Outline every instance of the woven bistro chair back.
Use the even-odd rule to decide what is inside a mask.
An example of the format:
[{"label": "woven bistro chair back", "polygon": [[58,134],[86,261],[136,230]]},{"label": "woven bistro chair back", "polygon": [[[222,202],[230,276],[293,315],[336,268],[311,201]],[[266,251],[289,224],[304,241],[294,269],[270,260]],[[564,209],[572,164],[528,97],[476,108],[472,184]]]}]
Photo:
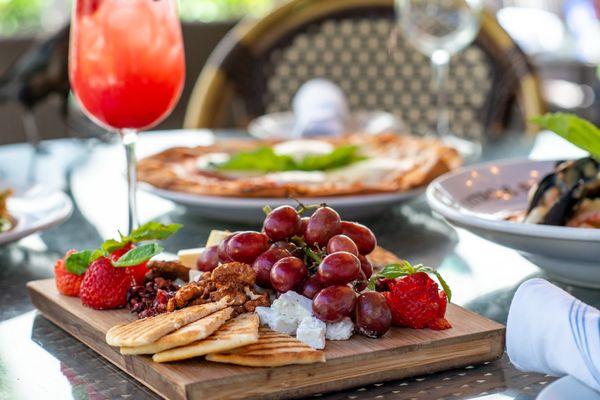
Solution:
[{"label": "woven bistro chair back", "polygon": [[[347,95],[351,109],[387,110],[399,116],[413,133],[428,133],[434,129],[436,121],[436,95],[431,87],[431,71],[428,58],[412,48],[402,35],[396,33],[393,0],[292,0],[281,5],[259,20],[243,20],[226,36],[213,52],[197,81],[186,112],[185,128],[244,128],[250,120],[263,114],[290,110],[293,96],[304,82],[315,77],[330,79],[338,84]],[[537,78],[526,56],[489,13],[484,13],[479,34],[473,44],[452,59],[448,91],[451,130],[457,134],[474,138],[497,135],[511,126],[532,128],[527,121],[544,110]]]}]

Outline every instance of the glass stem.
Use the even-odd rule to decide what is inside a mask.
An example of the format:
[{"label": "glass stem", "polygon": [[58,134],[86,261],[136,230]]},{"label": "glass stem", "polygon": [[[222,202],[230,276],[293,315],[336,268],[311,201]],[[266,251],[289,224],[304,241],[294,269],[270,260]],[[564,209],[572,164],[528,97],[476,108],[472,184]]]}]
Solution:
[{"label": "glass stem", "polygon": [[137,193],[137,162],[135,149],[138,137],[138,131],[131,129],[122,129],[120,132],[125,149],[127,166],[128,196],[128,234],[139,225],[138,221],[136,191]]},{"label": "glass stem", "polygon": [[437,137],[442,138],[450,134],[448,109],[447,104],[447,83],[449,75],[449,70],[450,54],[444,50],[437,50],[432,54],[431,61],[432,74],[433,82],[433,86],[437,96]]}]

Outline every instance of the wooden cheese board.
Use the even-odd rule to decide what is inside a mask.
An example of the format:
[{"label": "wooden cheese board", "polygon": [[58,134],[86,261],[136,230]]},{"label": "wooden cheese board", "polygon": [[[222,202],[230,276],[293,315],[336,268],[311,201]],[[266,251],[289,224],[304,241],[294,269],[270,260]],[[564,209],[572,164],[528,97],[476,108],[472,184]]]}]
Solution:
[{"label": "wooden cheese board", "polygon": [[126,310],[100,311],[83,307],[79,299],[60,295],[56,290],[53,279],[28,282],[28,288],[33,303],[43,315],[127,373],[163,397],[169,399],[231,399],[252,398],[259,399],[297,397],[434,372],[498,359],[504,352],[505,330],[504,326],[452,304],[448,308],[446,316],[454,328],[445,331],[419,330],[394,328],[380,339],[371,339],[358,335],[347,341],[328,341],[326,349],[327,362],[307,365],[296,365],[274,368],[251,368],[209,362],[202,359],[196,359],[168,364],[153,363],[149,356],[122,356],[117,349],[106,344],[105,335],[108,329],[116,324],[136,318]]}]

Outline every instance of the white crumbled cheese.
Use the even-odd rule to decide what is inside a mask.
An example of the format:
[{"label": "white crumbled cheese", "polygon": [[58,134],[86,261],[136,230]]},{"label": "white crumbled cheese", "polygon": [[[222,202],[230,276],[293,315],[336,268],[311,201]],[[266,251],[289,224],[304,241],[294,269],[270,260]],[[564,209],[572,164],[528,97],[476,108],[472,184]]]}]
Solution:
[{"label": "white crumbled cheese", "polygon": [[304,318],[312,315],[312,300],[293,291],[289,291],[280,295],[277,299],[273,301],[271,308],[281,315],[296,320],[298,324]]},{"label": "white crumbled cheese", "polygon": [[265,325],[269,326],[272,319],[275,314],[274,310],[273,310],[269,307],[262,307],[260,306],[255,308],[255,312],[258,314],[260,321],[261,325]]},{"label": "white crumbled cheese", "polygon": [[338,322],[334,323],[327,323],[326,330],[326,338],[329,340],[346,340],[350,339],[353,333],[354,329],[354,325],[352,321],[349,317],[345,317],[345,318]]},{"label": "white crumbled cheese", "polygon": [[276,311],[269,307],[256,307],[255,311],[256,311],[259,317],[261,325],[265,325],[274,331],[286,334],[291,335],[295,334],[298,324],[297,321],[280,315]]},{"label": "white crumbled cheese", "polygon": [[322,321],[312,316],[310,316],[302,319],[296,331],[296,338],[306,344],[315,349],[321,349],[325,348],[325,340],[326,324]]},{"label": "white crumbled cheese", "polygon": [[203,274],[203,272],[198,270],[190,269],[189,272],[189,282],[198,281]]},{"label": "white crumbled cheese", "polygon": [[275,312],[269,321],[269,327],[274,331],[289,335],[295,335],[297,330],[298,324],[298,320],[279,314]]}]

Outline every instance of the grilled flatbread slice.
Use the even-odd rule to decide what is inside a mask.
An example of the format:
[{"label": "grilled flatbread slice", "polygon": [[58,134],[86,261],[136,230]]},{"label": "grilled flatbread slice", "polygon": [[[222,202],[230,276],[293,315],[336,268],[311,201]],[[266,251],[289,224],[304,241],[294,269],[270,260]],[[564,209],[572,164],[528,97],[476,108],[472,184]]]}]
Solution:
[{"label": "grilled flatbread slice", "polygon": [[325,356],[323,351],[316,350],[294,338],[288,335],[279,333],[266,328],[261,327],[259,333],[259,338],[258,342],[239,348],[224,352],[224,351],[207,355],[206,359],[210,361],[255,367],[275,367],[293,364],[308,364],[318,362],[325,362]]},{"label": "grilled flatbread slice", "polygon": [[232,307],[228,307],[189,324],[159,339],[155,342],[148,345],[133,347],[121,347],[120,352],[125,355],[154,354],[169,349],[186,345],[195,341],[202,340],[209,336],[223,325],[226,321],[230,319],[233,311]]},{"label": "grilled flatbread slice", "polygon": [[222,301],[193,306],[185,308],[172,312],[134,321],[130,323],[117,325],[108,330],[106,337],[106,341],[110,346],[127,347],[133,347],[147,345],[152,343],[164,336],[186,325],[222,309],[227,307],[227,300],[223,299]]},{"label": "grilled flatbread slice", "polygon": [[224,324],[221,328],[205,339],[180,347],[171,349],[154,354],[153,361],[158,362],[167,362],[187,359],[208,354],[214,352],[225,351],[244,346],[258,341],[259,336],[258,332],[259,324],[259,319],[257,314],[253,313],[248,313],[240,315]]}]

